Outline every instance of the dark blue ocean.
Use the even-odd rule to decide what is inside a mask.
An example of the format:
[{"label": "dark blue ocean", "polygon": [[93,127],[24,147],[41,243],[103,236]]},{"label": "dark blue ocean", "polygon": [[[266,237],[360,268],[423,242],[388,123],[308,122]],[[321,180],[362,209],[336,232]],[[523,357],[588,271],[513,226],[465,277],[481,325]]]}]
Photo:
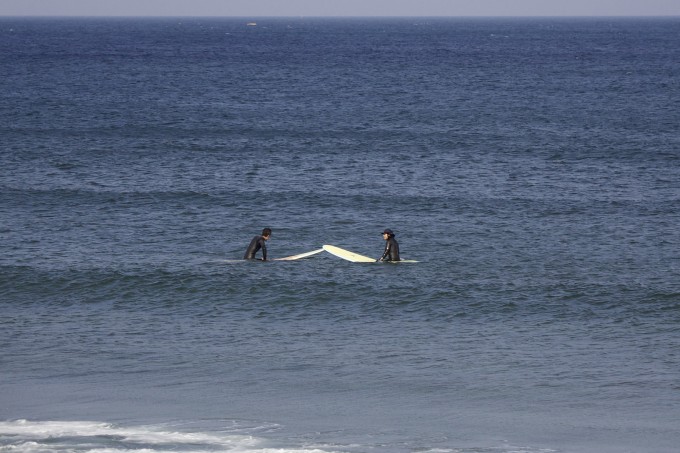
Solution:
[{"label": "dark blue ocean", "polygon": [[[390,19],[218,19],[52,19],[0,17],[0,452],[448,453],[677,453],[680,443],[680,18]],[[354,264],[324,252],[299,261],[242,261],[247,244],[266,226],[273,229],[268,256],[285,257],[331,244],[376,258],[383,253],[382,229],[394,229],[403,257],[420,262]]]}]

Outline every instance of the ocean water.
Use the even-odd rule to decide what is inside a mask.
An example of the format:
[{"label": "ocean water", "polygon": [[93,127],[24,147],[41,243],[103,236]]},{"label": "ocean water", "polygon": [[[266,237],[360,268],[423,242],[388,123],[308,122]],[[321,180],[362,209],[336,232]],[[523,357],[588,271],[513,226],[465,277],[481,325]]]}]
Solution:
[{"label": "ocean water", "polygon": [[[0,452],[93,452],[500,453],[671,453],[680,445],[680,19],[313,19],[217,19],[0,19]],[[383,250],[382,229],[393,228],[408,264],[354,264],[324,253],[299,261],[247,262],[240,260],[250,239],[264,227],[273,228],[268,254],[280,258],[332,244],[377,258]]]}]

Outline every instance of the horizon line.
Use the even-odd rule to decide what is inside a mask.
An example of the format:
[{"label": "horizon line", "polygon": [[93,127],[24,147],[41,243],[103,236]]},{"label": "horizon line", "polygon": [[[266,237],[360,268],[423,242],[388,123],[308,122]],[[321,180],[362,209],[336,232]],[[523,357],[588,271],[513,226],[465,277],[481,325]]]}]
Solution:
[{"label": "horizon line", "polygon": [[680,14],[667,15],[659,14],[620,14],[600,15],[584,14],[562,15],[475,15],[471,14],[455,15],[256,15],[176,15],[124,14],[117,15],[101,14],[47,14],[43,15],[33,14],[14,14],[6,15],[0,14],[0,18],[115,18],[223,18],[246,19],[252,18],[269,19],[332,18],[374,18],[378,19],[387,18],[425,18],[429,19],[448,18],[680,18]]}]

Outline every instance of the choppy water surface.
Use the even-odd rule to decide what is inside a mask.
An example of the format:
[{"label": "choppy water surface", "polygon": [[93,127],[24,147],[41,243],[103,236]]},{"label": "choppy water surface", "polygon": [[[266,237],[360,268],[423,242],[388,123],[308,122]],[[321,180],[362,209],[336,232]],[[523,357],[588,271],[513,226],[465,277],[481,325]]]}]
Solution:
[{"label": "choppy water surface", "polygon": [[[255,28],[238,19],[2,19],[0,30],[0,334],[0,451],[488,452],[673,452],[680,443],[680,133],[680,48],[678,19],[333,20],[305,19],[259,20]],[[324,253],[297,262],[240,262],[248,241],[266,225],[274,230],[268,253],[279,258],[332,244],[377,258],[383,249],[382,228],[394,229],[408,264],[353,264]]]}]

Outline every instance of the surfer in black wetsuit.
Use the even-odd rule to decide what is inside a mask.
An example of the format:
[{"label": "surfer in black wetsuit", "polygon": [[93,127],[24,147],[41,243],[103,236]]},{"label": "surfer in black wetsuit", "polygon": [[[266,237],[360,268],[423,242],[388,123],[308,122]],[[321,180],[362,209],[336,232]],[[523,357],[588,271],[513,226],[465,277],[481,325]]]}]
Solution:
[{"label": "surfer in black wetsuit", "polygon": [[244,256],[244,259],[247,260],[255,259],[256,254],[261,248],[262,252],[262,260],[265,261],[267,260],[267,256],[266,241],[270,240],[271,234],[271,228],[264,228],[261,235],[254,236],[248,247]]},{"label": "surfer in black wetsuit", "polygon": [[377,261],[400,261],[399,251],[399,247],[398,243],[395,238],[395,234],[389,229],[385,229],[382,234],[383,238],[386,242],[385,248],[382,257]]}]

